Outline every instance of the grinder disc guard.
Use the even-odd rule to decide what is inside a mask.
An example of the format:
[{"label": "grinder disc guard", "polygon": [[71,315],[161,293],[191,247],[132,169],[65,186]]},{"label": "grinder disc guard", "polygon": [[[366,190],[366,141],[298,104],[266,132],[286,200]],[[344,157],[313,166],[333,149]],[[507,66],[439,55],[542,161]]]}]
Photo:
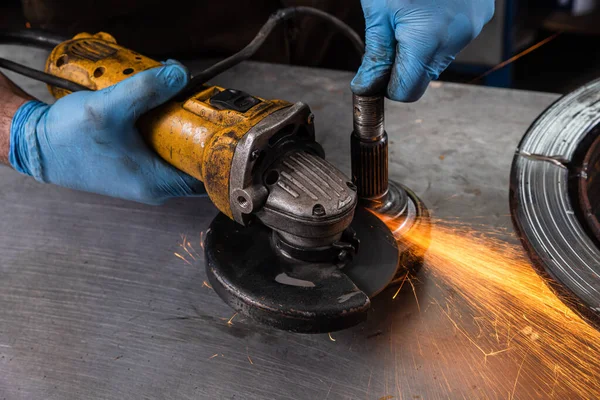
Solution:
[{"label": "grinder disc guard", "polygon": [[600,159],[598,138],[600,134],[600,79],[586,85],[560,99],[546,110],[532,125],[520,143],[513,161],[510,190],[511,213],[516,230],[533,263],[567,304],[574,308],[597,325],[600,320],[600,243],[598,218],[600,214]]},{"label": "grinder disc guard", "polygon": [[299,332],[329,332],[346,328],[357,324],[366,319],[366,312],[370,306],[370,298],[384,289],[397,273],[399,254],[396,241],[386,225],[365,208],[357,207],[351,227],[360,241],[359,251],[350,263],[341,268],[333,264],[303,262],[285,257],[276,249],[272,231],[264,225],[257,223],[244,228],[221,213],[214,219],[207,234],[205,243],[208,277],[215,291],[236,311],[277,328]]},{"label": "grinder disc guard", "polygon": [[[410,230],[428,230],[428,212],[419,198],[404,186],[388,181],[388,140],[383,125],[384,102],[382,96],[368,97],[353,95],[354,130],[351,136],[352,182],[333,166],[314,154],[299,152],[285,154],[268,167],[265,180],[268,190],[266,205],[255,214],[260,222],[243,227],[221,214],[216,217],[207,233],[205,247],[207,274],[216,292],[235,310],[260,322],[285,330],[308,333],[328,332],[348,328],[366,319],[372,298],[416,269],[422,262],[423,250],[401,239]],[[280,178],[269,179],[270,171],[276,171],[272,176]]]}]

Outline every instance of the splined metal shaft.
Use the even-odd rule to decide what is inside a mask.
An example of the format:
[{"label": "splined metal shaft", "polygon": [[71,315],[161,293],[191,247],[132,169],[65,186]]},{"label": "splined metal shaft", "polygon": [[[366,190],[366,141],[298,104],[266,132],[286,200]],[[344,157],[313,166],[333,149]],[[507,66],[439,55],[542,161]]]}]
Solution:
[{"label": "splined metal shaft", "polygon": [[353,132],[351,136],[351,147],[352,177],[357,189],[359,199],[367,206],[376,203],[380,203],[388,193],[388,138],[384,128],[384,98],[380,96],[361,96],[353,94]]}]

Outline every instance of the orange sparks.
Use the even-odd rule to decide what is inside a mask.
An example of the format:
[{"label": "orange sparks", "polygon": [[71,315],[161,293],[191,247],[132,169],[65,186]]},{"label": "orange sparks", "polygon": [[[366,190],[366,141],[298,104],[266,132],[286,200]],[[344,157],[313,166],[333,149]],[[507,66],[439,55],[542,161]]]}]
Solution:
[{"label": "orange sparks", "polygon": [[187,259],[178,253],[176,252],[174,252],[174,255],[179,258],[185,262],[190,265],[192,265]]},{"label": "orange sparks", "polygon": [[408,274],[406,274],[403,279],[401,284],[395,293],[392,298],[394,300],[400,292],[404,284],[408,277]]},{"label": "orange sparks", "polygon": [[470,81],[466,84],[471,84],[478,81],[483,78],[498,70],[499,70],[512,63],[550,42],[559,36],[562,32],[559,31],[548,37],[534,44],[521,52],[510,58],[498,64],[492,68],[481,75]]},{"label": "orange sparks", "polygon": [[510,398],[511,400],[515,398],[515,393],[518,381],[523,365],[524,362],[527,355],[528,354],[525,354],[517,372],[517,373],[513,387],[513,389],[510,395]]},{"label": "orange sparks", "polygon": [[[472,227],[455,220],[450,221],[432,220],[430,233],[414,229],[398,240],[410,243],[419,251],[427,250],[422,273],[440,290],[431,302],[455,329],[458,335],[466,339],[465,344],[478,350],[481,357],[477,360],[463,359],[468,372],[471,365],[482,365],[481,370],[474,370],[493,392],[508,394],[508,398],[528,398],[530,393],[518,394],[517,389],[521,391],[534,390],[539,398],[600,398],[600,332],[588,324],[557,297],[543,279],[534,271],[521,246],[512,237],[506,241],[507,233],[494,231],[482,233],[483,226]],[[485,368],[494,368],[496,362],[485,362],[491,356],[502,357],[502,362],[513,366],[517,378],[509,381],[500,373]],[[445,348],[438,347],[434,337],[421,336],[420,341],[431,340],[429,347],[433,346],[439,350],[435,358],[437,362],[452,365],[458,362],[454,355],[444,354]],[[397,224],[380,217],[393,231]],[[479,357],[474,351],[460,356]],[[416,298],[416,290],[410,278],[406,278],[411,285]],[[468,381],[470,376],[457,377]],[[518,384],[524,378],[528,382]]]},{"label": "orange sparks", "polygon": [[203,282],[202,286],[205,287],[212,289],[212,287],[208,282],[204,281]]},{"label": "orange sparks", "polygon": [[199,256],[193,247],[192,247],[190,242],[188,241],[186,236],[182,234],[181,237],[183,242],[178,245],[195,261],[196,261],[196,257],[190,252],[190,248],[197,256]]},{"label": "orange sparks", "polygon": [[415,299],[419,313],[421,312],[420,306],[415,287],[410,277],[409,278],[407,274],[407,278],[411,287],[412,288]]},{"label": "orange sparks", "polygon": [[237,311],[227,322],[227,325],[232,326],[233,324],[232,322],[234,318],[238,315]]},{"label": "orange sparks", "polygon": [[[202,257],[196,250],[193,246],[191,242],[188,240],[186,235],[180,234],[181,240],[179,246],[183,251],[183,255],[179,253],[175,252],[175,256],[181,259],[188,264],[193,265],[189,260],[197,261],[198,259],[202,259]],[[203,249],[203,231],[200,234],[200,245]]]},{"label": "orange sparks", "polygon": [[218,357],[218,353],[215,354],[210,357],[208,358],[210,359],[214,359],[212,358]]},{"label": "orange sparks", "polygon": [[248,351],[248,347],[246,347],[247,356],[248,360],[251,365],[255,365],[254,364],[250,356],[249,355]]},{"label": "orange sparks", "polygon": [[196,254],[197,257],[200,258],[200,255],[199,254],[192,245],[191,242],[188,241],[187,243],[187,247],[192,250],[194,254]]},{"label": "orange sparks", "polygon": [[331,333],[328,333],[329,339],[334,342],[337,340],[335,339],[331,336]]},{"label": "orange sparks", "polygon": [[187,248],[183,247],[184,251],[195,261],[196,261],[196,259],[190,252]]}]

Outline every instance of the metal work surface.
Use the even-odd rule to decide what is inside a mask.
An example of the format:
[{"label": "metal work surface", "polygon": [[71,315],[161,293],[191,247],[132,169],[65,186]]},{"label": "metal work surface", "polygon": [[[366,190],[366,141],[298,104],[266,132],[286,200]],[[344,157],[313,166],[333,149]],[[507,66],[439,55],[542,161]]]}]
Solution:
[{"label": "metal work surface", "polygon": [[[239,317],[208,287],[203,258],[194,254],[195,261],[181,248],[182,234],[201,255],[200,240],[217,211],[207,199],[174,200],[157,208],[40,184],[5,167],[0,170],[0,399],[139,399],[143,398],[272,399],[331,399],[507,398],[519,371],[499,357],[487,360],[452,325],[436,307],[427,307],[428,299],[444,298],[451,289],[440,286],[425,273],[416,286],[420,307],[408,286],[392,301],[393,289],[376,298],[368,321],[352,329],[328,335],[293,334],[262,327]],[[435,83],[420,102],[412,104],[386,104],[386,126],[390,140],[390,179],[404,183],[423,199],[436,217],[457,218],[497,227],[510,227],[508,192],[510,167],[515,147],[530,124],[558,96],[545,94]],[[351,74],[245,62],[212,82],[264,97],[307,102],[315,114],[317,137],[332,162],[349,175],[352,120]],[[517,398],[535,396],[527,376],[515,383]],[[20,57],[14,48],[2,47],[0,53],[12,59],[31,62],[31,57]],[[32,94],[49,97],[43,84],[34,83],[26,86]],[[486,368],[488,378],[472,372]],[[35,61],[39,67],[43,59],[41,52]],[[189,261],[177,258],[176,251]]]}]

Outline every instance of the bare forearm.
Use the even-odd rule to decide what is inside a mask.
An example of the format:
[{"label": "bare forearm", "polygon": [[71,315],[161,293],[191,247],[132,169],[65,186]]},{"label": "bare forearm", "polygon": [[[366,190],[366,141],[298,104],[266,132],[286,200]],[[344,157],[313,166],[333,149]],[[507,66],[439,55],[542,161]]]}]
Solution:
[{"label": "bare forearm", "polygon": [[4,164],[8,164],[8,157],[10,146],[10,128],[13,117],[19,107],[27,101],[33,99],[10,81],[10,80],[0,73],[0,163]]}]

